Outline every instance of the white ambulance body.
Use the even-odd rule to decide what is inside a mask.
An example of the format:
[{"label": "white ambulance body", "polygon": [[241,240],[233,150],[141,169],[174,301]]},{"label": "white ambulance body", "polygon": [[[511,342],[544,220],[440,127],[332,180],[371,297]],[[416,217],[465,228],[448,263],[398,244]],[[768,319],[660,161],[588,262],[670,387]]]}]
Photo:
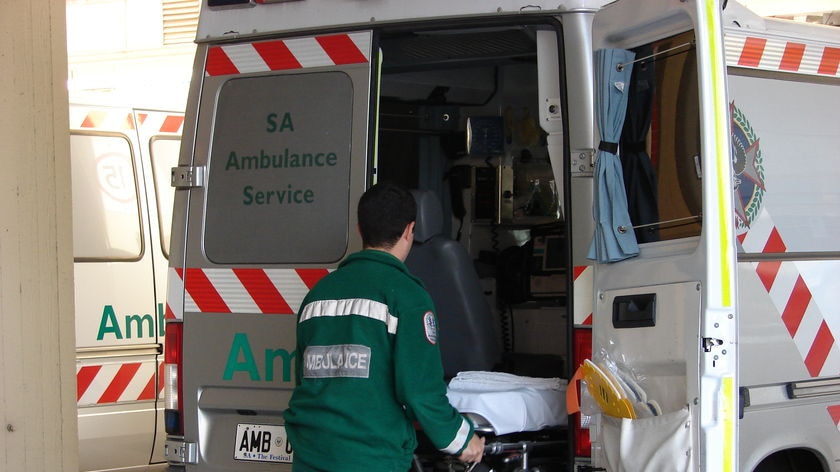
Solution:
[{"label": "white ambulance body", "polygon": [[[614,2],[424,2],[204,0],[199,25],[198,46],[179,162],[172,174],[175,197],[167,302],[166,403],[167,461],[188,471],[289,470],[294,450],[286,443],[282,415],[294,385],[295,314],[307,290],[361,244],[355,229],[355,205],[364,190],[381,179],[436,193],[444,205],[446,236],[459,240],[474,259],[497,311],[492,321],[505,355],[495,360],[499,369],[525,376],[560,377],[572,387],[556,393],[575,413],[562,425],[509,437],[489,429],[487,462],[496,470],[757,471],[840,470],[840,350],[835,341],[840,330],[840,185],[840,29],[759,18],[733,1],[621,0]],[[431,470],[447,461],[418,451],[417,470]]]},{"label": "white ambulance body", "polygon": [[162,355],[165,287],[173,191],[169,184],[171,167],[177,163],[184,113],[148,110],[70,105],[70,136],[73,197],[77,388],[80,470],[146,470],[151,463],[163,464]]},{"label": "white ambulance body", "polygon": [[[736,185],[736,236],[739,242],[738,301],[740,308],[740,383],[745,418],[740,422],[741,464],[757,464],[766,452],[800,448],[789,456],[793,461],[805,454],[816,454],[823,468],[834,471],[838,466],[838,429],[840,422],[840,345],[836,344],[840,330],[840,252],[835,233],[840,227],[837,184],[840,137],[837,127],[840,98],[837,67],[840,57],[837,28],[814,28],[758,21],[759,31],[727,31],[727,61],[730,65],[729,83]],[[800,155],[806,162],[794,164]]]}]

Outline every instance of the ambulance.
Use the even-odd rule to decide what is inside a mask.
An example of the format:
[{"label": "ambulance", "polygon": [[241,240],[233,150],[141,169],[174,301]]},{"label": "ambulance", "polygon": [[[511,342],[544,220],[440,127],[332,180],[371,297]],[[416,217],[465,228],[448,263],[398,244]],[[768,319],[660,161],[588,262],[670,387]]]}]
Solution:
[{"label": "ambulance", "polygon": [[163,454],[164,441],[162,371],[165,312],[165,291],[174,190],[170,186],[170,170],[177,162],[184,117],[182,112],[106,107],[71,104],[70,109],[70,152],[72,180],[76,333],[76,368],[80,470],[147,470],[154,463],[160,470],[166,466]]},{"label": "ambulance", "polygon": [[[290,471],[295,447],[286,441],[283,414],[294,386],[296,312],[307,290],[361,245],[354,216],[359,196],[376,181],[397,181],[438,202],[442,229],[428,239],[415,235],[415,249],[442,237],[460,242],[490,313],[465,331],[446,330],[467,311],[443,312],[448,302],[473,297],[472,292],[436,299],[442,357],[452,402],[464,377],[496,379],[498,389],[534,393],[542,403],[507,396],[491,411],[463,408],[488,441],[483,470],[598,471],[840,471],[840,185],[840,29],[761,18],[734,1],[699,0],[535,1],[202,0],[197,37],[198,45],[178,165],[171,170],[175,197],[168,275],[165,378],[166,458],[172,468],[190,471]],[[423,449],[422,430],[413,470],[466,470],[454,458]],[[561,403],[561,419],[509,429],[489,418],[516,425]],[[457,270],[453,264],[433,272],[441,278]]]}]

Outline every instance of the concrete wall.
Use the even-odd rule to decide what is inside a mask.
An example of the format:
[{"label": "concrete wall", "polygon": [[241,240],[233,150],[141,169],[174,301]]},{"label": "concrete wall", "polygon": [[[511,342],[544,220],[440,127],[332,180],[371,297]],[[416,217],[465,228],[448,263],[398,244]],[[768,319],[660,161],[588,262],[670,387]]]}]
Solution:
[{"label": "concrete wall", "polygon": [[71,204],[68,127],[65,0],[2,0],[0,4],[0,31],[4,32],[0,46],[0,217],[0,411],[3,415],[0,433],[0,471],[78,471],[74,342]]}]

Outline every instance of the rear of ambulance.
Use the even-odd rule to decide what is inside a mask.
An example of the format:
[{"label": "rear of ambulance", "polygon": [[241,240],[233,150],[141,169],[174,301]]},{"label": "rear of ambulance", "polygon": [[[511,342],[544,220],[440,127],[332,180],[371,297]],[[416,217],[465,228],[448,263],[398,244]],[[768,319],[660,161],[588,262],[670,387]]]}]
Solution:
[{"label": "rear of ambulance", "polygon": [[198,45],[179,165],[171,170],[175,197],[168,287],[165,368],[167,462],[184,470],[290,470],[293,453],[286,440],[283,413],[294,386],[296,312],[307,291],[348,253],[361,247],[355,229],[355,203],[365,188],[372,39],[369,32],[281,37],[267,33],[243,39],[228,31],[244,31],[241,25],[255,24],[265,8],[284,6],[229,2],[221,9],[211,0],[203,5],[198,37],[206,39]]}]

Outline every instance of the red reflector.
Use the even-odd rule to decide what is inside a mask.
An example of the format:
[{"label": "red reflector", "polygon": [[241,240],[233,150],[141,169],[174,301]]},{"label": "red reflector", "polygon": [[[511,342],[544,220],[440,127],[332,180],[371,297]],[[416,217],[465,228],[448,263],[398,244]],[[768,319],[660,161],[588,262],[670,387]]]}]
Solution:
[{"label": "red reflector", "polygon": [[583,430],[580,426],[580,412],[572,416],[571,421],[574,421],[574,455],[580,457],[589,457],[591,454],[591,442],[588,428]]},{"label": "red reflector", "polygon": [[[575,328],[573,334],[573,367],[572,371],[576,371],[582,364],[585,359],[591,359],[592,355],[592,328]],[[581,414],[577,413],[570,418],[573,423],[573,430],[574,452],[576,456],[591,456],[591,441],[588,429],[581,428]],[[578,398],[580,398],[580,392],[578,392]]]},{"label": "red reflector", "polygon": [[167,320],[165,327],[165,341],[164,362],[170,364],[179,364],[181,363],[183,323],[171,320]]},{"label": "red reflector", "polygon": [[573,333],[573,338],[574,348],[573,357],[574,368],[572,371],[576,370],[582,364],[585,359],[591,359],[592,355],[592,328],[576,328]]},{"label": "red reflector", "polygon": [[167,434],[183,435],[183,404],[180,400],[183,398],[182,365],[183,325],[181,321],[168,320],[165,327],[164,370],[164,389],[165,425]]}]

